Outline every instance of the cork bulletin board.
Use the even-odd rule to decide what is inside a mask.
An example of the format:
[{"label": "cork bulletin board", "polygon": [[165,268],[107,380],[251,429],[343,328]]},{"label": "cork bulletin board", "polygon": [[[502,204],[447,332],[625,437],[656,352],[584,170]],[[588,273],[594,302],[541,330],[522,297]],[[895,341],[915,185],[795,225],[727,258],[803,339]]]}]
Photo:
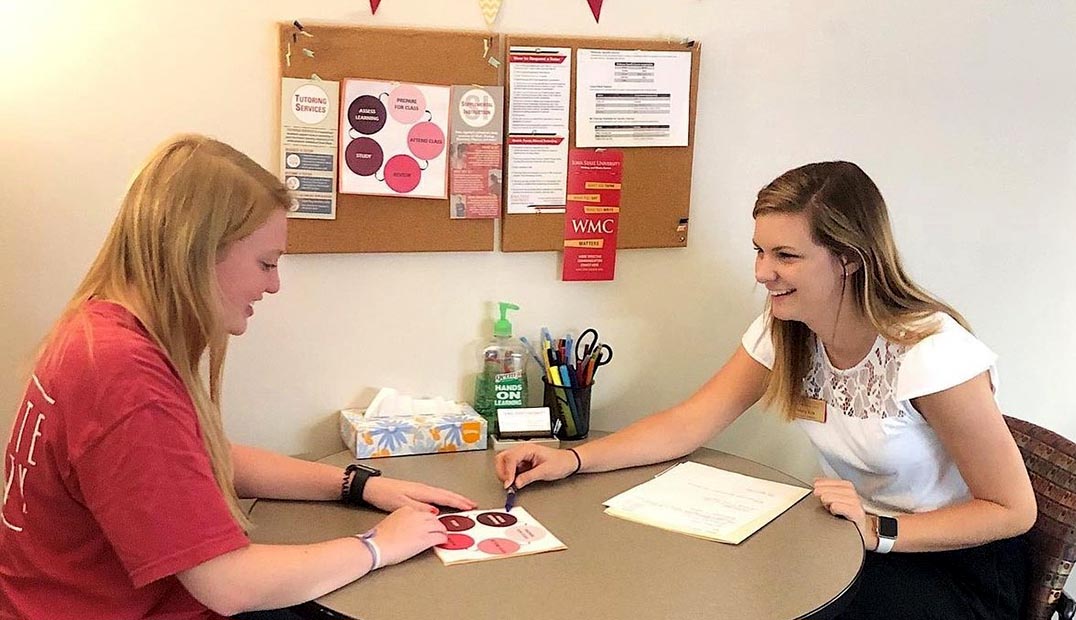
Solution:
[{"label": "cork bulletin board", "polygon": [[[633,248],[686,247],[690,200],[696,106],[698,88],[700,45],[694,41],[680,42],[640,39],[577,38],[513,35],[506,37],[505,50],[515,46],[571,47],[575,58],[579,49],[601,49],[687,51],[692,52],[692,62],[689,98],[688,147],[672,147],[623,148],[623,183],[617,247]],[[506,252],[562,250],[564,234],[564,215],[560,213],[507,214],[502,221],[501,249]],[[569,130],[573,148],[575,136],[575,99],[576,69],[573,61]]]},{"label": "cork bulletin board", "polygon": [[[336,81],[353,78],[433,84],[499,86],[506,83],[506,52],[510,46],[572,47],[574,59],[577,49],[603,49],[688,51],[692,53],[687,147],[623,148],[623,184],[618,248],[686,247],[687,239],[699,70],[700,45],[696,42],[641,39],[580,38],[526,35],[506,35],[484,32],[305,24],[311,35],[292,45],[289,65],[283,56],[297,29],[291,23],[279,24],[279,77],[310,79],[315,74],[322,79]],[[448,199],[408,198],[337,193],[336,220],[294,219],[289,221],[288,253],[490,251],[494,250],[494,219],[450,219]],[[501,214],[501,249],[506,252],[562,250],[564,215],[559,213],[505,215]],[[571,109],[575,106],[575,65],[573,61]],[[574,147],[575,124],[574,113],[570,115],[570,136]],[[302,46],[312,51],[313,57],[298,52]]]},{"label": "cork bulletin board", "polygon": [[[341,81],[346,78],[363,78],[446,85],[458,84],[499,85],[503,83],[503,67],[496,67],[488,61],[488,56],[501,57],[502,36],[479,32],[337,26],[305,24],[305,29],[315,35],[293,44],[289,67],[280,53],[280,76],[309,79],[313,73],[325,80]],[[454,220],[449,217],[449,199],[402,198],[391,196],[338,194],[336,220],[290,219],[289,224],[288,253],[425,252],[450,251],[492,251],[494,244],[494,220]],[[280,50],[286,49],[296,29],[290,22],[279,26]],[[315,53],[312,58],[300,53],[300,45]]]}]

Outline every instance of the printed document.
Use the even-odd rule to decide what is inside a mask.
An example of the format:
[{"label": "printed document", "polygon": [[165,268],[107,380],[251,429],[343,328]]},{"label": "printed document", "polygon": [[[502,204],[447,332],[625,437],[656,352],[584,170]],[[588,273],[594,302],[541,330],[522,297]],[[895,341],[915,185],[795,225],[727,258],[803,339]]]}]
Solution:
[{"label": "printed document", "polygon": [[565,199],[567,177],[570,87],[571,83],[572,48],[511,47],[509,53],[509,109],[507,146],[508,153],[506,213],[510,214],[543,213],[564,213]]},{"label": "printed document", "polygon": [[652,479],[606,501],[606,513],[624,519],[719,542],[738,544],[792,506],[809,493],[809,489],[755,478],[692,462],[686,462],[675,466]]},{"label": "printed document", "polygon": [[689,101],[692,57],[690,52],[590,49],[581,49],[578,58],[576,98],[576,147],[647,147],[688,145]]}]

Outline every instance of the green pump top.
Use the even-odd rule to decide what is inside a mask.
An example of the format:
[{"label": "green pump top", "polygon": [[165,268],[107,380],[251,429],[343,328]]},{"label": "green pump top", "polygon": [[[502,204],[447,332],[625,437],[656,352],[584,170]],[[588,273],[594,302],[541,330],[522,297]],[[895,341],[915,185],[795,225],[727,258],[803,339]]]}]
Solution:
[{"label": "green pump top", "polygon": [[512,326],[506,315],[508,310],[520,310],[519,306],[505,302],[499,302],[499,306],[500,318],[494,323],[494,337],[512,337]]}]

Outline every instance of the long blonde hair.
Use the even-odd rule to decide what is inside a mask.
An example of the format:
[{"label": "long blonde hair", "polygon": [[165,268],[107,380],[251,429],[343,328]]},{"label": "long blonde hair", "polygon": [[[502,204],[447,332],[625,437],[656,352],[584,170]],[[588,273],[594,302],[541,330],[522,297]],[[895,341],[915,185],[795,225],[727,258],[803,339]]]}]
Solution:
[{"label": "long blonde hair", "polygon": [[[856,307],[884,339],[900,344],[911,345],[937,331],[939,325],[929,319],[936,311],[948,314],[970,331],[967,322],[958,312],[914,283],[904,271],[894,241],[885,202],[875,183],[854,163],[837,161],[808,164],[788,171],[760,190],[752,213],[753,219],[769,213],[803,213],[807,215],[813,241],[826,248],[836,256],[862,265],[846,278]],[[786,419],[792,419],[794,410],[804,399],[803,383],[810,365],[810,330],[803,322],[775,319],[770,314],[770,325],[775,353],[775,360],[764,402],[778,407]]]},{"label": "long blonde hair", "polygon": [[[220,252],[232,242],[244,238],[261,226],[275,209],[288,208],[290,200],[286,189],[276,177],[245,155],[224,143],[199,135],[179,135],[165,142],[152,154],[132,182],[104,244],[42,348],[56,355],[63,346],[55,346],[60,326],[77,317],[85,301],[94,298],[116,301],[134,312],[173,365],[192,400],[216,482],[222,492],[236,521],[246,530],[251,526],[240,507],[235,489],[230,444],[225,435],[220,414],[221,375],[229,336],[218,319],[219,307],[215,266]],[[208,387],[199,366],[208,348]]]}]

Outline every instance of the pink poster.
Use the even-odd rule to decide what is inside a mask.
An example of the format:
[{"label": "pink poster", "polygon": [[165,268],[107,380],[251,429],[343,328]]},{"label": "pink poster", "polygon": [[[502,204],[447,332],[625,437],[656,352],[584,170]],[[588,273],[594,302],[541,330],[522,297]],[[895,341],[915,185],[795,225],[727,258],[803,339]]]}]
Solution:
[{"label": "pink poster", "polygon": [[342,87],[340,130],[340,162],[339,193],[351,194],[389,195],[420,198],[446,198],[446,134],[449,93],[449,87],[355,79],[346,79]]}]

